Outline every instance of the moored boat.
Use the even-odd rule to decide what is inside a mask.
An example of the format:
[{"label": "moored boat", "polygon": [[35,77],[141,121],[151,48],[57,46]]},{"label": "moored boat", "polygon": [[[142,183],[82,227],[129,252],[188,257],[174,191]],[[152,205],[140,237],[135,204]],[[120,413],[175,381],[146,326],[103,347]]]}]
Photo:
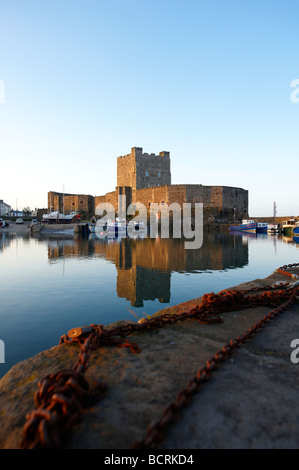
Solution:
[{"label": "moored boat", "polygon": [[292,233],[294,228],[296,228],[296,219],[292,218],[288,220],[282,222],[282,229],[283,233]]},{"label": "moored boat", "polygon": [[96,233],[101,236],[105,235],[109,238],[122,238],[128,236],[131,238],[145,237],[147,233],[147,228],[146,224],[142,221],[134,221],[128,222],[124,219],[117,218],[115,221],[108,220],[103,224],[99,224],[94,221],[88,224],[90,233]]},{"label": "moored boat", "polygon": [[48,214],[44,214],[42,217],[42,222],[55,224],[56,223],[60,224],[63,223],[74,223],[79,221],[80,220],[80,216],[77,212],[73,212],[66,214],[59,213],[58,211],[55,211]]},{"label": "moored boat", "polygon": [[257,227],[256,229],[257,233],[267,233],[268,229],[268,223],[257,223]]},{"label": "moored boat", "polygon": [[257,224],[254,220],[250,220],[244,219],[240,225],[233,225],[228,228],[232,231],[240,231],[245,232],[256,233],[257,229]]},{"label": "moored boat", "polygon": [[268,228],[267,229],[268,233],[271,233],[272,234],[281,232],[281,229],[279,224],[268,224]]},{"label": "moored boat", "polygon": [[295,227],[293,229],[293,234],[297,236],[299,236],[299,221],[297,221]]}]

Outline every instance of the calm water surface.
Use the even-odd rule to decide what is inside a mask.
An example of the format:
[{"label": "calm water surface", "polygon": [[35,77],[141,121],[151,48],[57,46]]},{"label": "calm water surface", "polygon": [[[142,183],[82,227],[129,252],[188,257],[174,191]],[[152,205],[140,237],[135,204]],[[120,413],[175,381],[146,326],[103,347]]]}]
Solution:
[{"label": "calm water surface", "polygon": [[72,328],[93,323],[106,325],[115,321],[129,319],[134,321],[159,310],[200,296],[208,292],[216,292],[240,283],[267,276],[282,264],[299,262],[299,244],[291,238],[281,236],[216,233],[205,233],[203,246],[198,250],[185,250],[183,240],[163,239],[116,240],[102,241],[94,236],[88,239],[76,239],[72,237],[21,237],[0,233],[0,337],[5,343],[5,364],[0,364],[0,376],[4,375],[14,364],[58,344],[60,337]]}]

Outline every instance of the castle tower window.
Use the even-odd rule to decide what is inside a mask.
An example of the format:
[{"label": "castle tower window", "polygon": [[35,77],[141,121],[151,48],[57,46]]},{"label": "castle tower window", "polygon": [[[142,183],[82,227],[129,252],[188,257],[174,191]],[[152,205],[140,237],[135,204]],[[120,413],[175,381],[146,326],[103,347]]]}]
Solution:
[{"label": "castle tower window", "polygon": [[83,201],[81,199],[80,204],[83,204]]},{"label": "castle tower window", "polygon": [[149,176],[149,174],[147,170],[146,169],[145,176]]}]

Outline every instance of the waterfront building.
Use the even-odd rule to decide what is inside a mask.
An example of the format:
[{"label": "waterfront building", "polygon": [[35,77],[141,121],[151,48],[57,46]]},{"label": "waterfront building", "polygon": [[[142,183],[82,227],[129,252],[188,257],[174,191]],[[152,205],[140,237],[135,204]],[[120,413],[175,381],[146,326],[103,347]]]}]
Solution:
[{"label": "waterfront building", "polygon": [[0,216],[5,216],[9,214],[11,210],[11,206],[3,202],[5,201],[1,200],[0,201]]}]

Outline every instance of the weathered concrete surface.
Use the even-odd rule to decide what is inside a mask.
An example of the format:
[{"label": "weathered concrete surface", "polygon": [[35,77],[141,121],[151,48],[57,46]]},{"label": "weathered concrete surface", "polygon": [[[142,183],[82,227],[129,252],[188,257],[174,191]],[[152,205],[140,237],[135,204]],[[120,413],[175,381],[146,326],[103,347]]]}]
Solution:
[{"label": "weathered concrete surface", "polygon": [[[170,427],[165,439],[159,447],[164,449],[211,448],[297,448],[299,441],[299,426],[298,391],[299,383],[298,366],[290,361],[290,342],[299,336],[298,316],[299,308],[297,304],[271,322],[245,344],[215,372],[199,393],[193,396],[191,404],[183,411],[178,421]],[[131,339],[139,344],[142,353],[134,355],[128,349],[112,348],[102,348],[92,354],[86,376],[90,382],[101,379],[108,383],[107,396],[95,406],[86,411],[83,421],[74,428],[68,446],[74,448],[129,449],[135,441],[144,438],[148,423],[159,418],[165,407],[174,400],[178,391],[186,386],[188,381],[195,376],[198,368],[203,366],[207,360],[229,340],[241,334],[268,312],[269,308],[261,308],[225,313],[223,324],[203,325],[194,320],[189,320],[158,330],[130,335]],[[48,373],[73,366],[77,358],[78,350],[77,346],[59,345],[13,367],[0,381],[0,447],[5,449],[18,448],[27,412],[33,410],[33,396],[36,390],[38,380]],[[275,274],[264,280],[259,280],[236,287],[243,288],[272,284],[280,280],[289,281],[284,275]],[[200,298],[175,308],[177,313],[198,304]]]},{"label": "weathered concrete surface", "polygon": [[21,236],[27,235],[31,233],[37,233],[41,232],[45,234],[51,234],[49,233],[59,232],[61,233],[69,231],[73,231],[76,224],[40,224],[33,226],[32,231],[30,227],[32,222],[25,221],[24,224],[18,224],[8,220],[9,226],[1,229],[1,233],[7,233],[12,235]]}]

